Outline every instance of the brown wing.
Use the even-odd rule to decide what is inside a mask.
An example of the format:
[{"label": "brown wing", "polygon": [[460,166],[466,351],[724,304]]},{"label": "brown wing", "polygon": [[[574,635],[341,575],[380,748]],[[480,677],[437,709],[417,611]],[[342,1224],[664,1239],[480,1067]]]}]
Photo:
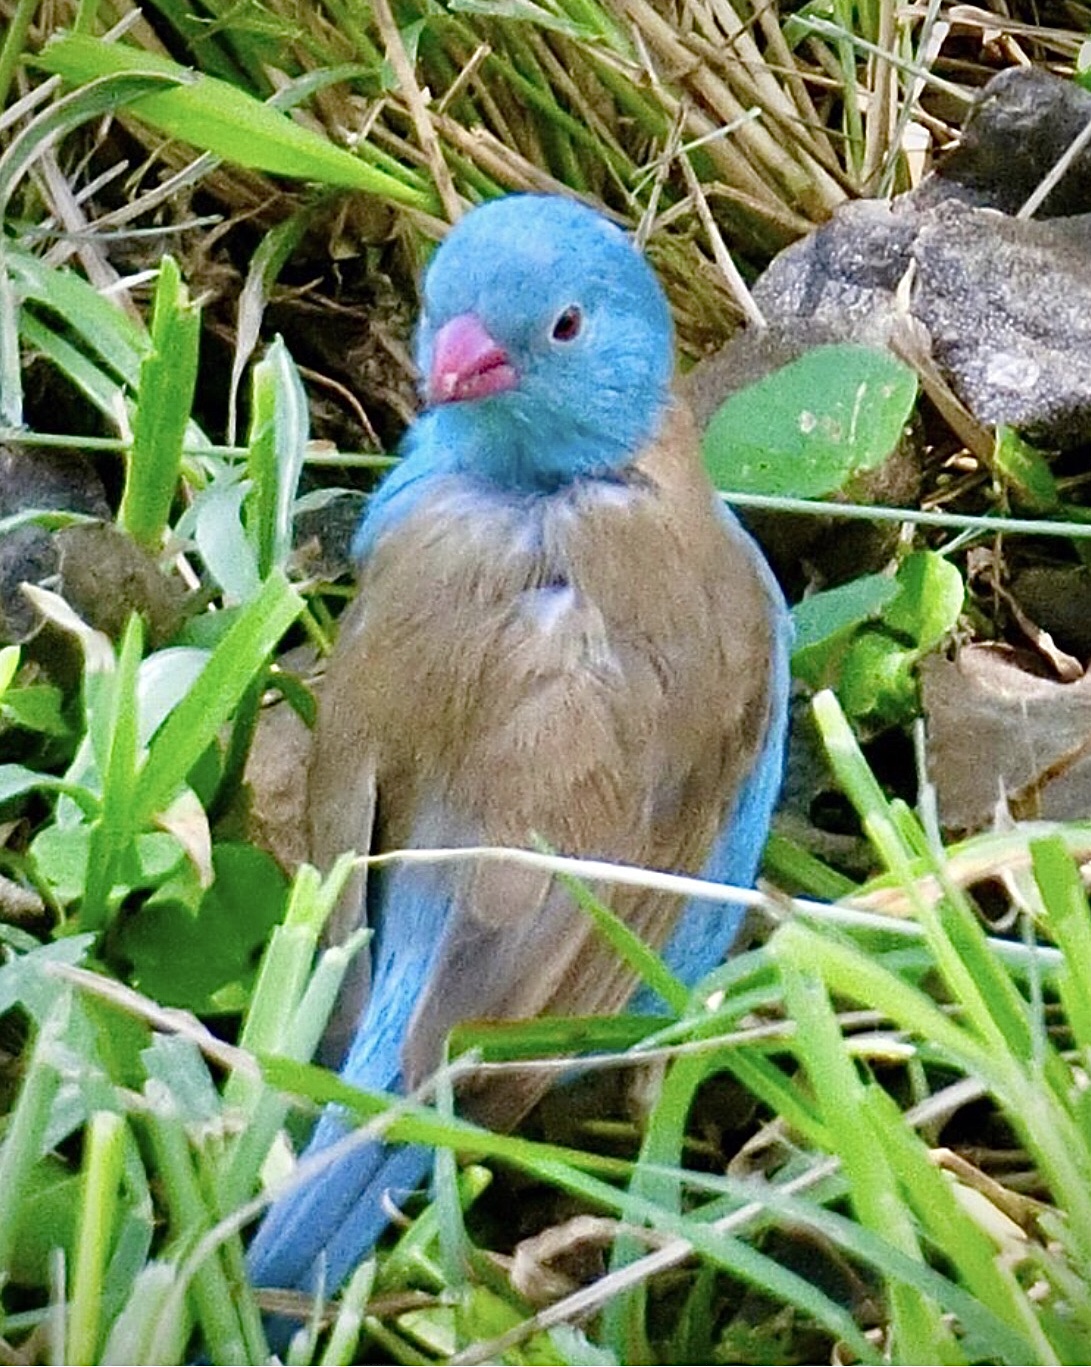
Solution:
[{"label": "brown wing", "polygon": [[[561,851],[689,872],[701,870],[724,815],[760,746],[768,712],[769,604],[746,543],[727,531],[699,463],[692,428],[679,412],[624,486],[592,481],[537,503],[482,499],[453,483],[377,548],[361,586],[366,602],[332,672],[336,678],[315,776],[316,812],[330,812],[342,802],[336,768],[355,745],[374,756],[383,848],[420,840],[422,810],[434,842],[526,845],[536,833]],[[466,1019],[614,1011],[630,997],[634,981],[563,891],[545,876],[483,864],[451,873],[450,896],[436,917],[437,950],[405,1044],[403,1062],[411,1086],[435,1067],[451,1025]],[[649,944],[662,946],[680,909],[676,897],[602,889],[603,896]],[[531,1104],[542,1087],[529,1077],[525,1085],[484,1086],[467,1098],[469,1111],[492,1124],[510,1124]],[[359,814],[328,820],[327,836],[360,838]]]},{"label": "brown wing", "polygon": [[[376,804],[375,747],[371,730],[372,716],[362,707],[356,669],[363,664],[359,648],[364,604],[359,598],[343,617],[338,646],[319,690],[319,711],[307,778],[311,860],[326,871],[345,850],[365,854],[371,853]],[[335,1010],[328,1024],[319,1057],[329,1067],[338,1067],[348,1048],[364,1011],[370,987],[370,954],[366,946],[355,958],[346,975]],[[366,923],[367,872],[363,866],[355,871],[325,929],[324,938],[328,944],[342,944],[352,932]]]}]

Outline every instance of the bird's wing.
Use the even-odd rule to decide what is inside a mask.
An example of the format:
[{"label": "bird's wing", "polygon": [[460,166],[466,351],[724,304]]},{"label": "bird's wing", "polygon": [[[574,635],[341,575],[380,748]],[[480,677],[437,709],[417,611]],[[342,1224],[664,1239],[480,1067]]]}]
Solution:
[{"label": "bird's wing", "polygon": [[[308,774],[299,777],[307,783],[311,858],[319,868],[328,870],[339,855],[349,850],[365,856],[372,849],[376,802],[375,748],[370,716],[358,706],[358,691],[352,665],[355,638],[362,628],[363,605],[359,599],[342,618],[340,649],[323,679],[320,700],[320,724],[316,727]],[[320,1060],[329,1067],[338,1067],[353,1040],[364,1011],[370,987],[371,951],[365,946],[350,965],[320,1050]],[[367,921],[368,876],[365,866],[356,868],[323,932],[327,943],[340,944]]]},{"label": "bird's wing", "polygon": [[[764,741],[725,816],[701,875],[707,880],[731,886],[751,887],[755,880],[781,786],[788,733],[792,620],[780,589],[762,553],[741,528],[735,516],[726,507],[721,510],[728,535],[747,545],[755,572],[766,589],[773,632],[768,662],[769,715]],[[691,987],[726,955],[736,938],[745,908],[737,904],[711,903],[695,899],[688,902],[661,953],[665,963],[679,979]],[[633,1009],[653,1009],[654,998],[642,989]]]},{"label": "bird's wing", "polygon": [[[374,567],[382,582],[369,675],[370,705],[390,709],[382,729],[401,738],[386,747],[378,771],[380,844],[528,844],[537,834],[558,850],[697,874],[725,842],[741,797],[765,747],[772,713],[779,597],[772,598],[748,539],[723,520],[699,467],[689,427],[670,432],[647,455],[630,487],[596,486],[554,500],[529,537],[526,507],[484,513],[452,491],[436,493],[429,517],[409,518],[398,529],[397,555]],[[376,977],[388,972],[404,984],[398,1015],[407,1016],[402,1058],[405,1080],[413,1086],[436,1066],[452,1025],[473,1018],[609,1013],[629,999],[635,980],[561,888],[546,876],[511,867],[480,865],[402,871],[384,884]],[[664,944],[680,913],[679,899],[644,891],[599,889],[605,901],[654,947]],[[541,1089],[506,1082],[468,1096],[469,1113],[495,1124],[511,1124]],[[707,971],[724,951],[723,937],[689,947]],[[416,678],[414,697],[399,699],[399,680]],[[359,1065],[372,1047],[357,1039]]]}]

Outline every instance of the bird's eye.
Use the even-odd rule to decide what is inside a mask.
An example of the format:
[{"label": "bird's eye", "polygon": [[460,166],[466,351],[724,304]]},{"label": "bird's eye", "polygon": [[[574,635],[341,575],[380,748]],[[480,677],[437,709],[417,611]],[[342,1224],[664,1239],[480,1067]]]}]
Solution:
[{"label": "bird's eye", "polygon": [[557,317],[552,328],[552,336],[555,341],[562,342],[569,342],[575,339],[581,331],[583,319],[582,313],[578,306],[572,305],[565,308]]}]

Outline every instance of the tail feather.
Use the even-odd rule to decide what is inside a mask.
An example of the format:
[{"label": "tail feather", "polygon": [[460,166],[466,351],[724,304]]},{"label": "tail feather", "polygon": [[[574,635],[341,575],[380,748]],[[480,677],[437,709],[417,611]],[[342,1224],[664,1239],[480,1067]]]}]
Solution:
[{"label": "tail feather", "polygon": [[[432,1150],[422,1146],[388,1145],[374,1140],[337,1158],[310,1182],[286,1194],[272,1206],[248,1251],[248,1268],[255,1285],[313,1291],[322,1283],[331,1291],[340,1287],[377,1241],[389,1222],[389,1201],[397,1204],[414,1190],[427,1175],[433,1158]],[[321,1150],[313,1141],[304,1159]]]}]

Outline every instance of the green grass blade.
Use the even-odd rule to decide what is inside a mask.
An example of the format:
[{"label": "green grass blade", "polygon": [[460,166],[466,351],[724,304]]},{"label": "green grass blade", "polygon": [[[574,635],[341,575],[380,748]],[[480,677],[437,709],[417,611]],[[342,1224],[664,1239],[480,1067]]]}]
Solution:
[{"label": "green grass blade", "polygon": [[138,778],[133,801],[133,823],[144,827],[169,805],[191,770],[233,712],[277,643],[301,611],[304,604],[281,573],[275,571],[255,598],[241,610],[190,689],[153,738],[146,762]]},{"label": "green grass blade", "polygon": [[23,56],[27,37],[37,7],[37,0],[17,0],[8,22],[7,30],[0,45],[0,110],[6,106],[11,84]]},{"label": "green grass blade", "polygon": [[[682,1196],[681,1167],[687,1117],[698,1085],[718,1065],[715,1056],[699,1055],[677,1058],[665,1072],[657,1101],[649,1117],[637,1167],[629,1191],[680,1213]],[[648,1288],[643,1281],[627,1293],[611,1298],[604,1311],[604,1335],[620,1362],[650,1361],[651,1350],[646,1327]],[[614,1243],[609,1270],[613,1271],[629,1265],[645,1248],[634,1236],[623,1234]]]},{"label": "green grass blade", "polygon": [[125,1121],[117,1112],[99,1111],[91,1118],[84,1142],[83,1189],[79,1220],[79,1231],[68,1321],[67,1361],[74,1364],[93,1363],[98,1360],[101,1301],[111,1239],[114,1228],[124,1157]]},{"label": "green grass blade", "polygon": [[151,339],[141,327],[72,270],[51,267],[31,254],[11,248],[9,258],[13,280],[22,299],[37,304],[62,317],[66,325],[92,353],[96,355],[134,391],[138,388],[141,364],[152,348]]},{"label": "green grass blade", "polygon": [[155,552],[161,545],[178,479],[184,441],[196,386],[201,317],[199,308],[191,302],[173,257],[162,257],[151,322],[152,351],[142,362],[133,437],[118,520],[134,539]]},{"label": "green grass blade", "polygon": [[366,1119],[390,1115],[383,1134],[392,1141],[441,1145],[501,1159],[597,1204],[669,1234],[677,1234],[716,1265],[801,1307],[838,1337],[845,1338],[861,1361],[876,1362],[877,1354],[846,1311],[810,1283],[738,1239],[690,1217],[680,1216],[630,1192],[619,1191],[602,1177],[631,1177],[632,1165],[607,1157],[524,1140],[515,1136],[493,1134],[456,1119],[440,1119],[435,1112],[412,1102],[387,1098],[355,1089],[325,1070],[280,1059],[261,1058],[262,1069],[271,1084],[321,1103],[333,1102]]},{"label": "green grass blade", "polygon": [[643,983],[657,993],[676,1015],[684,1012],[689,1002],[690,991],[667,967],[663,960],[580,880],[570,875],[561,874],[558,879],[566,887],[577,904],[592,920],[596,929],[623,962],[635,971]]},{"label": "green grass blade", "polygon": [[129,621],[119,653],[116,671],[104,681],[107,687],[94,690],[94,715],[88,717],[88,730],[95,741],[95,753],[102,784],[101,815],[92,827],[87,879],[80,915],[82,929],[97,930],[107,918],[110,894],[117,879],[118,861],[144,827],[134,821],[133,802],[138,756],[138,723],[137,678],[143,647],[143,632],[140,619],[133,615]]},{"label": "green grass blade", "polygon": [[264,309],[280,272],[300,243],[326,197],[307,204],[265,233],[250,261],[245,282],[239,298],[237,332],[228,393],[227,442],[234,443],[237,426],[237,398],[244,371],[258,343]]},{"label": "green grass blade", "polygon": [[1064,967],[1057,981],[1066,1019],[1086,1062],[1091,1060],[1091,914],[1078,867],[1061,840],[1054,838],[1033,840],[1030,847],[1036,881],[1047,914],[1049,931],[1064,954]]},{"label": "green grass blade", "polygon": [[291,551],[293,506],[305,456],[308,433],[307,400],[297,371],[282,341],[278,337],[254,371],[251,426],[248,450],[248,468],[251,484],[245,503],[245,525],[257,553],[259,574],[266,578],[275,565],[283,568]]},{"label": "green grass blade", "polygon": [[[116,103],[129,103],[131,114],[164,133],[243,166],[281,175],[370,193],[402,205],[433,212],[438,206],[428,189],[412,187],[388,175],[229,83],[193,72],[163,57],[80,35],[69,35],[49,42],[37,61],[46,70],[61,77],[70,85],[106,77],[112,79],[135,72],[145,80],[150,69],[174,89],[140,98],[130,95]],[[0,194],[3,188],[3,164],[0,160]]]},{"label": "green grass blade", "polygon": [[148,54],[133,52],[133,61],[123,68],[117,67],[109,73],[99,72],[88,84],[56,101],[15,135],[0,158],[0,222],[8,217],[11,198],[19,181],[48,144],[85,123],[113,111],[154,90],[173,85],[187,76],[183,68],[170,69],[171,63],[162,67]]},{"label": "green grass blade", "polygon": [[[910,1215],[901,1198],[894,1175],[871,1127],[862,1121],[867,1090],[845,1048],[840,1029],[823,982],[812,970],[801,968],[798,958],[782,962],[786,1006],[796,1025],[795,1046],[820,1101],[832,1143],[849,1182],[853,1205],[862,1224],[882,1235],[914,1261],[924,1261]],[[894,1360],[908,1362],[954,1362],[963,1361],[936,1307],[923,1297],[916,1286],[900,1279],[888,1278]]]},{"label": "green grass blade", "polygon": [[900,1189],[927,1237],[956,1271],[960,1282],[995,1315],[1034,1346],[1033,1360],[1049,1362],[1057,1356],[1013,1267],[1010,1251],[1000,1247],[962,1207],[955,1194],[955,1185],[931,1162],[925,1145],[910,1129],[894,1101],[881,1088],[872,1086],[864,1100],[864,1108],[884,1157],[897,1175]]},{"label": "green grass blade", "polygon": [[24,313],[20,326],[20,332],[25,343],[48,359],[94,406],[103,416],[116,425],[125,421],[126,405],[124,390],[99,366],[78,348],[32,314]]},{"label": "green grass blade", "polygon": [[0,242],[0,420],[6,428],[18,430],[23,426],[23,397],[21,359],[19,344],[20,305],[11,276],[8,252]]},{"label": "green grass blade", "polygon": [[[189,1246],[214,1223],[214,1214],[207,1206],[185,1131],[171,1095],[164,1084],[150,1078],[145,1085],[149,1131],[170,1215],[170,1227],[176,1239]],[[243,1363],[255,1360],[245,1339],[237,1303],[237,1290],[230,1285],[219,1255],[203,1259],[194,1276],[191,1291],[196,1315],[212,1356],[218,1362]]]},{"label": "green grass blade", "polygon": [[1027,1005],[992,949],[963,892],[948,878],[941,860],[934,860],[929,871],[938,878],[947,896],[938,906],[918,894],[914,880],[918,852],[916,839],[907,838],[905,812],[895,813],[867,765],[834,694],[825,691],[814,698],[815,716],[835,774],[852,802],[877,850],[904,888],[940,970],[982,1041],[999,1054],[1013,1053],[1027,1061],[1042,1054],[1058,1086],[1064,1085],[1057,1058],[1028,1014]]},{"label": "green grass blade", "polygon": [[173,1316],[168,1320],[165,1314],[178,1277],[178,1268],[172,1261],[153,1261],[144,1265],[134,1283],[132,1295],[113,1322],[100,1360],[104,1367],[122,1367],[126,1364],[172,1364],[182,1362],[189,1328],[186,1316]]},{"label": "green grass blade", "polygon": [[42,1024],[27,1064],[17,1100],[9,1115],[0,1156],[0,1286],[10,1281],[15,1238],[18,1228],[21,1197],[28,1189],[28,1173],[45,1149],[45,1135],[51,1108],[63,1080],[54,1059],[68,1029],[70,998],[62,996]]}]

